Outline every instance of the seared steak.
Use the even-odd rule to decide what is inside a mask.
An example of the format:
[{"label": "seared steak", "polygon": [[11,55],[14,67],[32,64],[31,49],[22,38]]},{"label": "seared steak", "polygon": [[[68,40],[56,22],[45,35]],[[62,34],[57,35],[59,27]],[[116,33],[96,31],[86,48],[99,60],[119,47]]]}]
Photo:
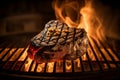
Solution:
[{"label": "seared steak", "polygon": [[29,57],[34,60],[38,62],[37,63],[49,62],[54,61],[61,61],[65,59],[71,59],[73,60],[81,56],[85,53],[87,52],[88,40],[87,34],[85,30],[81,28],[71,28],[69,27],[64,23],[58,20],[52,20],[48,22],[45,26],[44,30],[42,30],[39,34],[32,38],[30,42],[28,52],[27,50],[28,54],[28,58]]}]

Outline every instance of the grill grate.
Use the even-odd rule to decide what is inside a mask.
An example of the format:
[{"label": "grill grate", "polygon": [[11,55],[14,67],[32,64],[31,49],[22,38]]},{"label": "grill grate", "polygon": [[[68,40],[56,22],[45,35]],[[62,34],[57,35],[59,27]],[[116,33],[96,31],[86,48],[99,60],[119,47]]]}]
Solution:
[{"label": "grill grate", "polygon": [[[30,41],[31,36],[22,35],[22,37],[19,36],[19,38],[14,40],[4,39],[6,40],[1,40],[0,49],[0,74],[3,75],[7,74],[8,75],[17,76],[14,74],[18,74],[20,78],[21,77],[26,77],[32,78],[29,76],[31,76],[34,78],[39,78],[46,79],[46,76],[49,77],[51,76],[51,79],[54,79],[53,76],[59,77],[55,74],[58,74],[64,76],[66,76],[63,74],[68,74],[69,78],[71,74],[71,76],[74,76],[78,75],[77,79],[79,76],[80,78],[80,74],[84,73],[89,74],[87,73],[102,72],[102,70],[105,74],[105,71],[118,70],[120,69],[120,57],[117,52],[115,52],[109,44],[106,44],[110,47],[105,47],[105,43],[103,46],[103,44],[98,38],[99,42],[99,44],[97,41],[90,37],[89,40],[89,46],[86,54],[79,58],[75,60],[65,60],[62,62],[55,62],[45,63],[39,64],[34,61],[33,61],[27,57],[27,52],[26,52],[28,48],[27,46],[29,39]],[[10,35],[9,37],[11,37]],[[71,77],[73,78],[75,77]],[[24,76],[23,75],[24,73]],[[21,75],[23,76],[20,76]],[[26,75],[28,76],[25,76]],[[61,78],[62,80],[62,77]]]}]

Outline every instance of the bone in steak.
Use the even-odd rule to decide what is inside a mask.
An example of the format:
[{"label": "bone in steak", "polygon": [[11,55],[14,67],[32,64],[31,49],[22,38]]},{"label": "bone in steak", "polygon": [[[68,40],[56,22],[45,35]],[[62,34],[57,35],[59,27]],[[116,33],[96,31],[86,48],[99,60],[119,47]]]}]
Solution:
[{"label": "bone in steak", "polygon": [[27,49],[28,54],[28,58],[29,57],[34,60],[38,63],[48,62],[57,61],[63,61],[64,59],[73,60],[81,56],[85,53],[87,52],[88,40],[87,34],[85,30],[81,28],[71,28],[69,27],[64,23],[58,20],[52,20],[48,22],[45,26],[44,30],[43,30],[37,35],[31,39],[28,50]]}]

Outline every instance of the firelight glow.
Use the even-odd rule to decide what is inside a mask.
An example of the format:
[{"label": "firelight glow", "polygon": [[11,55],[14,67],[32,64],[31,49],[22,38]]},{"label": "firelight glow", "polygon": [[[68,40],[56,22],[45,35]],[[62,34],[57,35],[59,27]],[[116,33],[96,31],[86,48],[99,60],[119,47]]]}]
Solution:
[{"label": "firelight glow", "polygon": [[[86,30],[88,37],[90,36],[96,39],[96,35],[99,39],[100,37],[100,40],[104,39],[104,35],[102,31],[101,30],[102,24],[99,18],[97,17],[93,7],[92,6],[92,1],[94,0],[84,0],[84,3],[78,3],[77,0],[70,1],[68,0],[63,1],[55,0],[52,5],[55,11],[56,18],[59,19],[68,25],[69,27],[74,28],[84,28]],[[84,6],[80,6],[80,4],[84,4]]]}]

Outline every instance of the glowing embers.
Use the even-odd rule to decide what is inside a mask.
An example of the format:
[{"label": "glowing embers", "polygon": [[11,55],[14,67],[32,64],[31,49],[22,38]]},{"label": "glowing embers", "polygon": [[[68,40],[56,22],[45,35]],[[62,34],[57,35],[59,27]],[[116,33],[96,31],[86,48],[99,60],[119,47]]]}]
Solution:
[{"label": "glowing embers", "polygon": [[[120,68],[120,56],[118,56],[116,52],[111,48],[110,47],[105,48],[103,44],[101,42],[99,45],[98,45],[97,41],[91,38],[89,38],[89,44],[88,46],[87,53],[80,57],[74,60],[63,60],[63,62],[51,62],[43,63],[39,64],[32,60],[27,56],[27,53],[28,47],[26,48],[13,48],[15,47],[7,48],[1,48],[0,52],[0,61],[1,59],[0,69],[4,70],[16,70],[18,72],[34,72],[39,74],[40,73],[65,73],[82,72],[89,72],[100,71],[109,70],[113,69]],[[100,45],[101,44],[101,46],[98,46]]]}]

